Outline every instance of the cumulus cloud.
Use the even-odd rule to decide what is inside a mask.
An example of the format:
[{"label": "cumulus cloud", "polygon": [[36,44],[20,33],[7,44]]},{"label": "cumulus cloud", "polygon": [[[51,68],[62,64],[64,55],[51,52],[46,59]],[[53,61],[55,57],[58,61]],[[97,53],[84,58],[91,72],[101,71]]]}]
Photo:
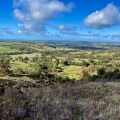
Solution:
[{"label": "cumulus cloud", "polygon": [[120,33],[115,33],[117,34],[110,34],[107,36],[113,40],[120,40]]},{"label": "cumulus cloud", "polygon": [[100,29],[103,28],[110,27],[120,24],[120,12],[119,8],[112,4],[108,4],[106,7],[99,11],[94,12],[87,17],[84,21],[85,26],[87,27]]},{"label": "cumulus cloud", "polygon": [[77,30],[77,27],[73,26],[69,26],[61,24],[62,25],[60,25],[56,28],[60,31],[73,31]]},{"label": "cumulus cloud", "polygon": [[9,28],[0,28],[0,34],[8,34],[13,35],[15,33]]},{"label": "cumulus cloud", "polygon": [[66,5],[62,2],[58,0],[14,0],[14,15],[20,23],[18,25],[21,29],[22,30],[36,32],[45,32],[46,30],[46,25],[49,20],[56,18],[58,14],[65,12],[70,12],[72,9],[74,5],[72,4],[74,3],[70,3]]},{"label": "cumulus cloud", "polygon": [[102,36],[98,33],[97,33],[90,31],[83,33],[76,31],[61,31],[60,34],[68,35],[75,36],[89,37],[100,37]]}]

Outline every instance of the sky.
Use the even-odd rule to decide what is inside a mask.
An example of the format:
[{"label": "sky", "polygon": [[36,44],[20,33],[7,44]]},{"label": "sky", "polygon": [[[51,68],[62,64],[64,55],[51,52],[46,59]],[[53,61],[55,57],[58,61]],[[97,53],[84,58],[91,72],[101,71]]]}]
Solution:
[{"label": "sky", "polygon": [[12,39],[21,40],[19,39],[28,40],[72,40],[93,41],[120,41],[120,1],[118,0],[0,0],[0,39]]}]

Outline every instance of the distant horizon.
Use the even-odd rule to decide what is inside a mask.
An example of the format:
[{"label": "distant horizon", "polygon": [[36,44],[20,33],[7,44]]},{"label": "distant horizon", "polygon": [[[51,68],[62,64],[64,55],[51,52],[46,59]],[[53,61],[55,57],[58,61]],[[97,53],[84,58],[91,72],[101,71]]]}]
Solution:
[{"label": "distant horizon", "polygon": [[49,40],[39,40],[35,39],[37,40],[33,39],[34,40],[30,39],[32,40],[26,39],[0,39],[0,42],[52,42],[50,41],[55,42],[62,42],[60,43],[69,42],[74,42],[72,43],[77,42],[82,42],[86,43],[84,42],[91,43],[120,43],[120,41],[106,41],[92,40],[61,40],[63,41],[59,40],[51,40],[53,39]]}]

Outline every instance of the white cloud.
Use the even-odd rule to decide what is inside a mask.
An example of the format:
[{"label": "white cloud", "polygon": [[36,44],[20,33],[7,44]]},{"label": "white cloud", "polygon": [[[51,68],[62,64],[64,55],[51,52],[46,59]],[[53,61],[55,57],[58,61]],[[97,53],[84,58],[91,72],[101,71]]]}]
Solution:
[{"label": "white cloud", "polygon": [[88,37],[100,37],[102,36],[98,33],[97,33],[90,31],[84,33],[76,31],[60,31],[59,34],[69,35],[73,36],[77,36]]},{"label": "white cloud", "polygon": [[20,13],[22,12],[18,9],[15,9],[14,12],[15,17],[19,19],[21,21],[25,19],[25,15],[24,17],[23,13]]},{"label": "white cloud", "polygon": [[14,0],[14,7],[15,7],[14,11],[14,15],[19,21],[21,23],[17,25],[22,29],[22,30],[36,32],[42,32],[46,31],[45,27],[48,21],[52,19],[56,18],[56,16],[60,13],[66,12],[70,12],[71,11],[73,7],[73,3],[70,3],[66,5],[62,2],[58,0]]},{"label": "white cloud", "polygon": [[84,21],[85,26],[87,27],[100,29],[101,28],[110,27],[120,24],[120,12],[119,8],[112,4],[108,4],[106,7],[99,11],[94,12],[87,17]]},{"label": "white cloud", "polygon": [[59,25],[58,28],[60,30],[65,30],[67,28],[63,25]]},{"label": "white cloud", "polygon": [[15,33],[9,28],[0,28],[0,34],[4,34],[7,35],[5,34],[9,35],[7,34],[13,35]]},{"label": "white cloud", "polygon": [[77,27],[73,26],[70,26],[62,24],[60,25],[56,28],[60,31],[73,31],[77,30]]}]

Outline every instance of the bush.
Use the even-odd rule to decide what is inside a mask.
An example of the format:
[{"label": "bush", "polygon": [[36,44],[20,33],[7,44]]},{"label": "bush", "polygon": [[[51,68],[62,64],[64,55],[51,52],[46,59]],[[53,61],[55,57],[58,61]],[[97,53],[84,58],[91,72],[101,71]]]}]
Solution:
[{"label": "bush", "polygon": [[82,63],[83,66],[88,67],[90,64],[88,62],[84,61]]},{"label": "bush", "polygon": [[83,113],[81,109],[77,108],[76,107],[73,111],[73,112],[75,116],[76,120],[83,120]]},{"label": "bush", "polygon": [[19,68],[13,70],[13,74],[18,75],[25,74],[25,71],[23,69]]},{"label": "bush", "polygon": [[96,80],[97,76],[95,75],[92,76],[88,74],[86,74],[83,76],[83,80],[90,82],[94,82]]},{"label": "bush", "polygon": [[67,66],[69,65],[69,61],[67,59],[65,62],[64,60],[64,65]]},{"label": "bush", "polygon": [[107,72],[104,74],[104,78],[106,78],[110,80],[113,79],[120,79],[120,73],[118,69],[115,69],[117,70]]},{"label": "bush", "polygon": [[4,86],[0,86],[0,95],[3,95],[5,92],[5,90]]},{"label": "bush", "polygon": [[97,70],[97,75],[100,76],[105,74],[106,73],[104,68],[101,68]]},{"label": "bush", "polygon": [[0,72],[0,77],[4,77],[6,75],[1,69]]}]

